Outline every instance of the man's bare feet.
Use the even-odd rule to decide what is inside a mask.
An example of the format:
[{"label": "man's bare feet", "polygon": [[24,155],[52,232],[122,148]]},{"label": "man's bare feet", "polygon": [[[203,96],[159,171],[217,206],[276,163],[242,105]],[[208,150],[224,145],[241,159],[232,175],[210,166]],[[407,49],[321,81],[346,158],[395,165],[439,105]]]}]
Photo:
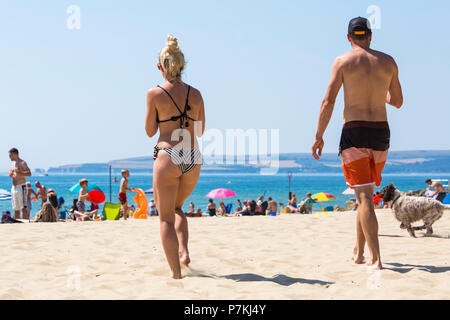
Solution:
[{"label": "man's bare feet", "polygon": [[381,262],[377,261],[373,262],[371,262],[367,263],[367,265],[368,269],[381,270],[383,269],[382,266]]}]

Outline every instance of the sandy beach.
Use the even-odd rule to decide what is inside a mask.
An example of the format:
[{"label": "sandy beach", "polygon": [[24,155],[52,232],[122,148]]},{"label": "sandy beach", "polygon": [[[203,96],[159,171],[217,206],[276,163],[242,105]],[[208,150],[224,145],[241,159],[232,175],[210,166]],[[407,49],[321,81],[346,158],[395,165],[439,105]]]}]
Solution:
[{"label": "sandy beach", "polygon": [[447,210],[443,217],[433,225],[435,236],[426,238],[423,231],[417,232],[417,239],[411,238],[405,230],[401,230],[389,209],[377,210],[380,227],[381,252],[385,269],[381,271],[370,270],[364,265],[355,265],[350,261],[355,239],[355,212],[331,213],[327,215],[282,215],[277,217],[189,218],[191,267],[183,269],[184,279],[172,280],[161,246],[158,219],[122,221],[47,223],[0,225],[2,235],[10,243],[0,248],[0,299],[450,299],[450,214]]}]

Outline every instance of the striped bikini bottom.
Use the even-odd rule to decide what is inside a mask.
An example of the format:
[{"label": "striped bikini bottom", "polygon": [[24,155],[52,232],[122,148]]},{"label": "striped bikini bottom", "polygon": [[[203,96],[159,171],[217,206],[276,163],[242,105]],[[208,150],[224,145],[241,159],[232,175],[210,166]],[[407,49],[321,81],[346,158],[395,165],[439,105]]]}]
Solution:
[{"label": "striped bikini bottom", "polygon": [[180,169],[182,174],[185,174],[193,170],[196,165],[202,163],[202,155],[198,149],[186,150],[174,148],[158,148],[156,145],[154,148],[154,153],[153,157],[156,161],[159,151],[164,150],[169,156],[172,160]]}]

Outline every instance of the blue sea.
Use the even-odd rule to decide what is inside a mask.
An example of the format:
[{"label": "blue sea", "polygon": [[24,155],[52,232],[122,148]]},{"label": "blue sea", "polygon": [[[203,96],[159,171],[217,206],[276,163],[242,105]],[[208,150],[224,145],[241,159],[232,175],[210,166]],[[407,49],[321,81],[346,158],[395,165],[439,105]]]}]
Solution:
[{"label": "blue sea", "polygon": [[[183,208],[187,210],[190,200],[194,202],[196,208],[206,209],[208,199],[204,196],[213,189],[226,188],[235,191],[237,196],[232,198],[224,199],[225,204],[232,203],[235,210],[237,199],[244,200],[255,200],[260,195],[269,196],[278,202],[287,203],[289,192],[289,181],[287,175],[278,175],[268,176],[244,174],[246,175],[203,174],[200,178],[196,188],[191,196],[187,200]],[[346,202],[355,195],[343,195],[342,193],[346,188],[344,177],[340,175],[301,175],[292,175],[290,191],[297,194],[298,201],[304,199],[306,193],[328,192],[334,195],[336,200],[314,204],[314,210],[321,210],[322,206],[337,205],[344,207]],[[86,178],[100,187],[105,194],[108,202],[110,198],[109,175],[89,175],[85,176],[77,175],[51,175],[49,176],[33,176],[28,179],[34,187],[34,182],[38,180],[48,188],[53,188],[57,194],[65,199],[65,205],[69,209],[73,200],[78,196],[69,191],[70,187],[77,183],[82,178]],[[393,175],[385,174],[383,178],[383,185],[393,182],[401,191],[421,189],[425,187],[425,178],[438,179],[449,179],[448,175],[433,174],[429,175]],[[129,179],[130,187],[136,187],[145,190],[152,187],[152,175],[132,175]],[[0,189],[11,190],[11,179],[7,176],[0,176]],[[111,198],[113,203],[118,203],[119,182],[112,183],[112,189]],[[12,210],[10,200],[0,201],[0,211]],[[33,202],[32,218],[39,209],[39,202]],[[130,204],[134,204],[133,193],[129,193],[128,199]],[[153,198],[150,193],[148,199]],[[121,177],[117,176],[118,181]]]}]

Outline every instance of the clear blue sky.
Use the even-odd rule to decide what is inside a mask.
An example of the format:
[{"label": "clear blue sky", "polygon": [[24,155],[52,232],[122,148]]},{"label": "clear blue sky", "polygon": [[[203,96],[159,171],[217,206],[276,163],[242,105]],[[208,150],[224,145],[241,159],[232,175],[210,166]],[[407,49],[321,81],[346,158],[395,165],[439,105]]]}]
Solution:
[{"label": "clear blue sky", "polygon": [[[163,82],[155,66],[159,52],[165,44],[166,34],[177,35],[188,62],[184,80],[200,89],[205,100],[208,128],[280,128],[280,152],[309,152],[315,132],[319,108],[329,80],[330,68],[336,55],[351,49],[345,37],[349,18],[359,15],[369,17],[366,11],[369,5],[377,5],[381,10],[381,30],[374,30],[372,47],[392,55],[398,62],[405,100],[403,110],[388,109],[392,137],[391,150],[450,149],[449,129],[450,109],[449,103],[450,41],[448,36],[449,2],[371,1],[297,1],[289,0],[267,1],[128,1],[45,1],[3,0],[0,4],[0,105],[1,111],[0,172],[11,167],[7,151],[15,145],[32,168],[87,162],[98,162],[135,156],[151,155],[157,138],[147,139],[144,129],[146,89]],[[340,93],[331,123],[325,136],[325,152],[337,152],[342,118],[343,99]],[[70,30],[66,28],[67,8],[73,4],[81,8],[81,30]]]}]

